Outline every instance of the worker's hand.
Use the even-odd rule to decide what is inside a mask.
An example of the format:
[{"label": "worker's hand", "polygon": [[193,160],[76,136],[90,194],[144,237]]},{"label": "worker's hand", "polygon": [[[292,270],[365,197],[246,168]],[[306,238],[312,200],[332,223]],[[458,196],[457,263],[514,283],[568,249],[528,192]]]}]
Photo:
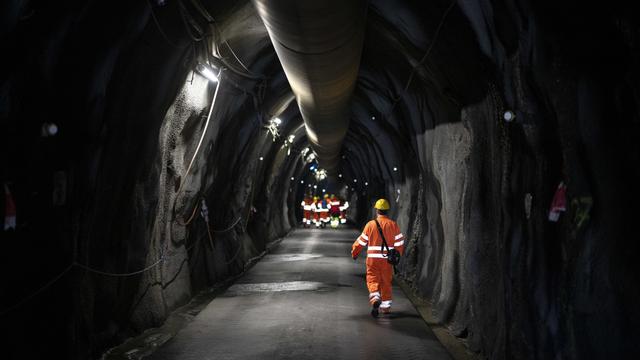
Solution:
[{"label": "worker's hand", "polygon": [[357,256],[352,256],[353,260],[356,261],[358,256],[356,255]]}]

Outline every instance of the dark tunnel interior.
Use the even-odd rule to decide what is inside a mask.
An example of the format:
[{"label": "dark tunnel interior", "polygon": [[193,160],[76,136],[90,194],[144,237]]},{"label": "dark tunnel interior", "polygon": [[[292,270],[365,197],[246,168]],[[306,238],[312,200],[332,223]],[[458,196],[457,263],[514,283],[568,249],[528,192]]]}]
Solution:
[{"label": "dark tunnel interior", "polygon": [[[304,116],[343,121],[335,167],[322,178],[310,170],[325,150],[309,140],[301,111],[301,94],[294,92],[257,8],[265,1],[159,0],[116,2],[89,0],[42,1],[6,0],[1,7],[0,130],[2,202],[15,202],[15,227],[1,232],[0,321],[3,359],[42,358],[53,353],[67,359],[100,358],[106,350],[147,329],[162,325],[171,313],[199,294],[242,274],[275,241],[301,225],[301,200],[306,192],[338,194],[349,202],[348,224],[360,229],[373,214],[372,204],[381,196],[390,200],[392,213],[409,241],[396,275],[433,306],[433,316],[472,351],[486,359],[631,359],[640,356],[638,323],[640,302],[638,206],[640,194],[640,18],[629,1],[590,2],[546,0],[360,0],[365,10],[352,16],[362,44],[352,85],[343,107],[327,115],[320,101]],[[552,221],[548,210],[560,185],[566,187],[566,210]],[[214,71],[218,81],[209,81],[201,64]],[[318,21],[330,25],[332,16],[319,14]],[[6,228],[10,210],[2,205]]]}]

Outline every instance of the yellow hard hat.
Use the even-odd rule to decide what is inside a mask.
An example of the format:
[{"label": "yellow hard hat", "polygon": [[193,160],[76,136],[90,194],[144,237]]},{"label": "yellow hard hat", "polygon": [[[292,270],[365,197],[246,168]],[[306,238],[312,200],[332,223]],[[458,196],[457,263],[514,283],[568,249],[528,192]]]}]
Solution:
[{"label": "yellow hard hat", "polygon": [[377,200],[374,206],[375,209],[382,210],[388,210],[390,209],[390,205],[388,201],[385,199],[381,199]]},{"label": "yellow hard hat", "polygon": [[326,194],[325,193],[324,198],[328,198],[329,196],[330,195]]}]

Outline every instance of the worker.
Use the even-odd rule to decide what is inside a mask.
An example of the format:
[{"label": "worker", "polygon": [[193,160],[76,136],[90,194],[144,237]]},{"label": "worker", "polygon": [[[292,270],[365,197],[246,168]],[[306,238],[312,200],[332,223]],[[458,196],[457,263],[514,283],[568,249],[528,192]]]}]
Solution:
[{"label": "worker", "polygon": [[340,200],[334,195],[336,194],[332,194],[330,197],[329,208],[329,213],[331,221],[331,227],[335,229],[339,227],[340,221],[340,216],[341,210],[340,212],[341,205]]},{"label": "worker", "polygon": [[313,198],[311,197],[311,193],[307,193],[301,204],[301,205],[303,209],[303,226],[306,228],[310,226],[311,224],[313,214],[312,212],[312,208]]},{"label": "worker", "polygon": [[321,202],[321,207],[322,211],[320,215],[321,222],[321,226],[324,228],[330,221],[329,214],[329,208],[330,204],[329,199],[329,195],[325,194]]},{"label": "worker", "polygon": [[[391,313],[392,298],[392,284],[393,266],[388,260],[389,253],[395,249],[401,256],[404,250],[404,237],[399,228],[396,222],[389,218],[387,214],[390,208],[389,202],[385,199],[379,199],[374,206],[377,215],[375,220],[369,221],[366,225],[362,233],[352,245],[351,256],[355,261],[363,248],[367,245],[366,274],[366,281],[369,292],[369,302],[372,307],[371,314],[374,317],[378,317],[379,311],[385,314]],[[388,247],[383,246],[383,239],[380,234],[381,232]]]},{"label": "worker", "polygon": [[312,206],[313,217],[313,221],[316,227],[316,228],[320,227],[320,222],[321,204],[318,196],[314,196]]},{"label": "worker", "polygon": [[340,223],[342,224],[346,224],[347,221],[346,216],[346,211],[349,207],[349,205],[348,201],[341,202],[342,205],[340,207]]}]

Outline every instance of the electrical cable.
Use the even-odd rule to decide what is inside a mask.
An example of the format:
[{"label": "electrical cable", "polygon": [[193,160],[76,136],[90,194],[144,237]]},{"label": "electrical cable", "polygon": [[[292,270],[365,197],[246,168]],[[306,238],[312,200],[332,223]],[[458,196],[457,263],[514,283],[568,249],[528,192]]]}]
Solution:
[{"label": "electrical cable", "polygon": [[149,5],[150,9],[151,15],[154,21],[159,32],[167,42],[170,45],[177,48],[181,48],[180,46],[175,44],[172,40],[170,40],[162,28],[156,16],[151,3],[149,0],[147,0],[147,4]]},{"label": "electrical cable", "polygon": [[[175,217],[174,219],[179,225],[184,226],[188,226],[195,218],[197,211],[200,207],[200,201],[198,201],[194,207],[194,209],[189,219],[184,222],[180,219],[181,218]],[[175,212],[175,201],[174,203],[174,214]]]},{"label": "electrical cable", "polygon": [[187,178],[201,146],[205,136],[207,133],[212,113],[215,106],[216,101],[220,86],[222,69],[218,73],[218,80],[214,94],[209,112],[206,120],[202,134],[200,138],[197,146],[192,157],[178,189],[176,197],[180,194],[183,188]]},{"label": "electrical cable", "polygon": [[141,274],[151,269],[159,264],[167,258],[164,253],[156,262],[140,270],[127,273],[116,273],[103,271],[92,268],[86,265],[75,262],[73,265],[77,266],[80,268],[90,272],[102,275],[116,277],[127,277],[136,275]]},{"label": "electrical cable", "polygon": [[240,241],[239,244],[238,248],[236,252],[231,259],[225,261],[225,265],[229,265],[230,264],[234,261],[235,261],[237,257],[240,253],[244,246],[242,241]]},{"label": "electrical cable", "polygon": [[38,295],[43,292],[62,278],[75,266],[75,262],[68,266],[60,273],[54,277],[50,280],[43,286],[29,295],[27,296],[17,303],[1,311],[0,312],[0,317],[1,317],[16,309],[20,307],[30,300]]},{"label": "electrical cable", "polygon": [[[178,1],[179,10],[183,23],[188,34],[193,41],[196,42],[202,41],[204,38],[204,32],[197,22],[193,18],[188,11],[182,1]],[[197,35],[193,33],[194,29],[198,33]]]},{"label": "electrical cable", "polygon": [[[39,289],[33,292],[18,302],[1,311],[0,312],[0,317],[5,315],[20,307],[53,285],[62,278],[75,267],[85,270],[89,272],[101,275],[115,277],[128,277],[138,275],[150,270],[175,254],[182,253],[182,251],[175,251],[177,252],[166,254],[163,252],[157,261],[139,270],[125,273],[116,273],[99,270],[78,262],[74,261],[61,272],[55,276]],[[236,226],[242,218],[240,216],[231,226],[224,230],[213,230],[213,232],[222,233],[230,230]],[[213,242],[210,228],[207,224],[207,230],[210,242],[213,250]],[[190,246],[184,249],[187,253],[202,239],[200,238]],[[227,264],[235,259],[239,251],[236,254]]]},{"label": "electrical cable", "polygon": [[407,91],[412,81],[416,71],[418,67],[422,66],[424,62],[428,57],[437,41],[441,30],[448,15],[458,1],[453,0],[449,6],[445,11],[436,29],[433,40],[425,53],[418,63],[413,67],[409,77],[406,84],[403,89],[400,93],[398,97],[394,99],[392,104],[389,110],[385,113],[384,118],[388,118],[397,104],[402,98]]},{"label": "electrical cable", "polygon": [[249,74],[254,75],[255,75],[254,73],[250,71],[238,57],[234,51],[233,50],[228,41],[229,40],[225,40],[224,42],[228,49],[229,49],[233,56],[236,60]]},{"label": "electrical cable", "polygon": [[242,217],[238,217],[238,218],[232,225],[227,228],[223,230],[212,230],[212,232],[217,233],[224,233],[231,230],[241,221]]}]

